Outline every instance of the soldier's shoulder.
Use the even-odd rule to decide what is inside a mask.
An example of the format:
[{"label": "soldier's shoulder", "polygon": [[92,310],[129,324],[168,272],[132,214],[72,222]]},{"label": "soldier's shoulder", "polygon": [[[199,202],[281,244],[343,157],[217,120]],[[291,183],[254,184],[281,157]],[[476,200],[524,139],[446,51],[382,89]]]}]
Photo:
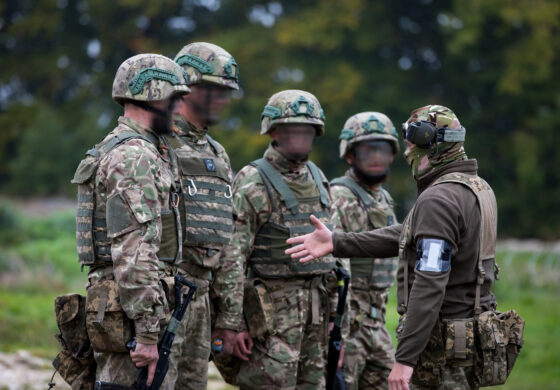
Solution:
[{"label": "soldier's shoulder", "polygon": [[236,186],[240,187],[254,185],[263,185],[264,183],[261,175],[256,167],[252,165],[246,165],[239,171],[235,177],[234,182]]},{"label": "soldier's shoulder", "polygon": [[357,198],[353,191],[351,189],[344,185],[340,184],[334,184],[330,186],[330,192],[333,198],[337,199],[356,200]]}]

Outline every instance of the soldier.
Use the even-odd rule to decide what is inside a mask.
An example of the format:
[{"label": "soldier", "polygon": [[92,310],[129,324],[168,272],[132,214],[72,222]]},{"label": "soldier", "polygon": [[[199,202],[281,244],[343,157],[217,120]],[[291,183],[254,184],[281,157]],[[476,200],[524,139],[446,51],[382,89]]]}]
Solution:
[{"label": "soldier", "polygon": [[213,278],[218,278],[221,282],[214,291],[218,308],[215,337],[222,339],[226,353],[231,353],[235,340],[239,316],[230,314],[226,303],[230,280],[227,276],[216,275],[216,271],[224,272],[228,270],[219,268],[219,260],[222,249],[230,240],[233,227],[232,216],[232,173],[229,158],[224,148],[207,134],[209,126],[219,123],[222,111],[230,100],[232,91],[238,89],[238,67],[233,57],[223,49],[210,43],[199,42],[187,45],[180,50],[174,59],[188,75],[191,93],[179,101],[174,112],[174,135],[164,137],[174,177],[174,181],[181,190],[180,205],[184,227],[182,246],[182,257],[178,265],[178,272],[198,285],[196,295],[188,310],[188,319],[182,323],[175,339],[177,347],[174,352],[178,365],[170,370],[172,375],[177,375],[176,389],[206,389],[211,340],[211,318],[209,289]]},{"label": "soldier", "polygon": [[333,252],[338,256],[358,256],[387,257],[399,254],[398,283],[398,310],[401,315],[395,364],[389,377],[389,389],[428,388],[470,389],[478,387],[473,360],[475,355],[473,315],[477,316],[484,310],[494,310],[496,302],[490,290],[494,280],[494,267],[497,207],[493,192],[489,185],[477,175],[477,160],[468,159],[463,147],[465,132],[456,115],[447,107],[431,105],[414,110],[402,127],[407,147],[404,156],[410,166],[418,187],[418,198],[402,225],[396,225],[361,233],[332,233],[316,219],[317,231],[288,241],[301,244],[287,251],[294,257],[302,257],[303,262]]},{"label": "soldier", "polygon": [[286,90],[272,95],[262,113],[261,135],[268,134],[272,141],[262,158],[242,168],[234,180],[234,215],[235,227],[230,250],[224,253],[226,262],[243,264],[246,274],[243,298],[244,313],[248,331],[240,333],[238,348],[244,356],[236,380],[241,389],[273,389],[298,388],[319,389],[325,386],[324,372],[329,318],[336,310],[328,285],[332,278],[331,271],[335,265],[335,259],[329,255],[301,265],[284,254],[286,238],[314,229],[308,218],[313,214],[323,222],[328,223],[330,197],[325,176],[308,158],[315,137],[324,135],[324,115],[318,100],[310,93],[298,90]]},{"label": "soldier", "polygon": [[[173,263],[175,259],[177,232],[171,199],[172,179],[164,160],[158,151],[158,136],[170,131],[173,104],[178,97],[189,92],[183,70],[169,58],[154,54],[141,54],[124,61],[118,69],[114,80],[112,94],[113,100],[124,107],[124,115],[118,119],[118,126],[88,153],[79,165],[72,182],[78,185],[77,235],[79,262],[89,267],[86,305],[88,334],[94,349],[97,366],[96,379],[131,386],[138,367],[148,366],[149,373],[148,384],[152,382],[158,357],[158,335],[163,333],[169,308],[162,280],[173,275]],[[138,343],[135,350],[129,352],[126,346],[134,334]],[[172,389],[174,385],[171,378],[166,378],[163,388]]]},{"label": "soldier", "polygon": [[[332,210],[333,217],[331,221],[336,231],[349,232],[359,232],[371,230],[396,223],[392,199],[387,191],[381,187],[391,168],[394,156],[399,149],[397,132],[391,121],[386,115],[376,112],[364,112],[352,116],[346,122],[340,136],[340,158],[345,159],[351,167],[344,176],[333,180],[330,184],[333,201]],[[373,258],[355,257],[350,259],[351,273],[351,289],[350,334],[345,345],[344,363],[345,369],[345,379],[349,389],[380,389],[387,388],[387,379],[394,362],[394,350],[390,336],[385,326],[385,313],[389,290],[395,277],[397,258]]]}]

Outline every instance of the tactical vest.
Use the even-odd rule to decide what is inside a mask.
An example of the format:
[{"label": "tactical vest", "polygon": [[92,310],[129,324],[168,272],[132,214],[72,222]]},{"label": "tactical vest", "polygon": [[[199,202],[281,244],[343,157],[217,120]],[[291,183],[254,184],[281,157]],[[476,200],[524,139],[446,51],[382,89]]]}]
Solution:
[{"label": "tactical vest", "polygon": [[[207,135],[208,146],[202,150],[196,149],[176,136],[168,136],[164,138],[170,149],[172,164],[176,164],[174,171],[174,179],[180,188],[180,212],[183,229],[183,261],[207,268],[216,268],[218,263],[220,250],[230,242],[233,229],[232,196],[230,169],[223,157],[219,156],[219,149],[217,143]],[[195,255],[189,252],[190,248],[206,248],[206,256]]]},{"label": "tactical vest", "polygon": [[[495,251],[497,232],[497,206],[495,196],[493,191],[486,181],[475,175],[469,175],[457,172],[453,172],[442,176],[433,182],[430,187],[444,183],[456,183],[464,185],[472,191],[476,197],[481,213],[481,218],[479,252],[477,262],[478,274],[476,290],[475,305],[478,306],[480,295],[480,287],[483,283],[485,277],[494,280],[494,273],[495,265],[493,264],[489,267],[484,267],[482,262],[489,261],[495,262]],[[408,264],[405,257],[406,253],[406,247],[412,243],[412,222],[411,220],[415,207],[413,207],[403,222],[403,228],[399,242],[399,258],[404,262],[404,312],[408,303]],[[485,269],[493,274],[487,276]]]},{"label": "tactical vest", "polygon": [[[95,177],[101,159],[113,149],[132,139],[141,139],[154,145],[157,144],[157,139],[150,134],[144,135],[131,131],[124,131],[104,140],[86,152],[86,156],[80,163],[71,182],[78,185],[78,206],[76,220],[76,232],[78,260],[82,265],[90,266],[99,265],[112,265],[111,248],[111,240],[108,236],[106,209],[106,204],[95,204]],[[172,262],[176,260],[178,248],[177,241],[178,230],[176,225],[178,221],[172,210],[162,210],[162,235],[160,249],[157,255],[161,261]]]},{"label": "tactical vest", "polygon": [[[328,256],[301,263],[297,259],[293,259],[283,252],[290,247],[286,242],[288,238],[310,233],[316,229],[309,219],[312,214],[324,223],[328,225],[330,218],[328,194],[325,183],[323,183],[320,172],[317,166],[311,162],[306,163],[313,178],[305,183],[286,182],[281,175],[266,159],[259,159],[251,163],[258,171],[262,178],[271,203],[271,214],[268,221],[259,230],[255,235],[254,248],[248,260],[252,273],[258,276],[268,278],[295,278],[321,274],[328,272],[335,266],[335,260],[332,256]],[[294,192],[305,195],[297,198]]]},{"label": "tactical vest", "polygon": [[[381,200],[378,202],[369,194],[356,182],[351,178],[347,176],[343,176],[335,179],[330,182],[330,186],[344,186],[351,190],[358,199],[360,205],[368,217],[369,224],[366,230],[371,230],[391,225],[395,223],[396,219],[393,209],[393,202],[391,197],[385,189],[380,188]],[[365,277],[369,278],[369,286],[378,289],[386,289],[390,288],[395,278],[398,258],[382,258],[384,259],[361,258],[355,257],[350,259],[352,278],[361,278]]]}]

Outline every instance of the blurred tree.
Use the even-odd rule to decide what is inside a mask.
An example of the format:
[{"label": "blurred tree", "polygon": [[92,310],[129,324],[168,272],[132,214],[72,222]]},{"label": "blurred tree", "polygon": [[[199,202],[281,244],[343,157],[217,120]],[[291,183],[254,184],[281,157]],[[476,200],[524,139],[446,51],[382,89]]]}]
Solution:
[{"label": "blurred tree", "polygon": [[[170,0],[162,2],[143,0],[119,0],[109,3],[81,0],[23,0],[0,3],[0,113],[0,191],[29,195],[66,194],[74,192],[68,181],[83,152],[112,128],[121,109],[110,100],[111,83],[118,65],[126,58],[139,52],[158,52],[172,57],[184,44],[199,40],[215,42],[233,54],[240,66],[241,89],[226,113],[224,122],[211,133],[228,148],[235,170],[261,155],[269,139],[258,135],[261,112],[270,94],[289,88],[307,89],[317,95],[327,115],[327,135],[318,140],[312,158],[321,165],[330,178],[342,173],[346,167],[337,157],[338,134],[346,118],[359,111],[376,110],[387,113],[398,129],[413,108],[434,102],[452,107],[468,130],[466,152],[479,160],[481,173],[495,189],[500,207],[500,235],[557,239],[560,226],[560,155],[556,152],[555,131],[560,122],[559,55],[560,3],[554,0],[500,0],[392,2],[309,0],[294,2],[235,0]],[[415,187],[403,159],[398,158],[388,184],[400,206],[401,219],[415,197]]]}]

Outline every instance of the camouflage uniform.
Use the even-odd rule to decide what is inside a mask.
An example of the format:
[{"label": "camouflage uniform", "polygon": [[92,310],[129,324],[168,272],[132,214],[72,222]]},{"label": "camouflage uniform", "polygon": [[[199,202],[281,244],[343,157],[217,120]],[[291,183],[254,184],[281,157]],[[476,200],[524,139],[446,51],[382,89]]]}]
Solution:
[{"label": "camouflage uniform", "polygon": [[[346,340],[344,354],[345,380],[349,389],[380,389],[387,388],[387,379],[394,362],[394,349],[389,333],[385,327],[385,313],[389,290],[395,279],[397,258],[376,259],[372,258],[351,258],[350,321],[350,337]],[[358,178],[353,169],[349,169],[342,178],[331,180],[331,194],[333,198],[332,212],[333,216],[331,221],[335,231],[352,232],[366,231],[396,223],[396,218],[393,211],[393,202],[388,192],[379,186],[369,186]],[[392,122],[383,114],[375,112],[364,112],[350,117],[345,124],[341,137],[340,157],[344,159],[352,146],[363,141],[376,140],[386,140],[392,144],[394,153],[398,150],[398,137]]]},{"label": "camouflage uniform", "polygon": [[[283,252],[288,247],[285,241],[289,236],[314,229],[308,218],[311,212],[325,222],[330,218],[328,204],[330,200],[326,179],[320,170],[310,162],[292,162],[282,155],[271,145],[262,158],[241,169],[234,181],[234,215],[235,227],[230,250],[224,252],[224,264],[241,263],[246,271],[244,290],[244,311],[249,333],[255,343],[248,362],[242,362],[235,382],[243,389],[282,389],[295,388],[318,389],[325,386],[324,377],[328,318],[335,310],[328,284],[332,277],[329,271],[335,264],[334,258],[326,257],[305,265],[291,259]],[[306,91],[282,91],[271,98],[263,114],[261,134],[266,134],[274,126],[284,123],[302,123],[314,125],[323,134],[323,114],[317,99]],[[234,296],[241,296],[243,292],[237,290]],[[236,285],[241,286],[243,278]]]},{"label": "camouflage uniform", "polygon": [[[72,182],[78,184],[77,238],[79,261],[89,267],[86,304],[88,333],[93,345],[97,367],[96,380],[131,385],[137,370],[125,346],[134,333],[139,343],[155,345],[165,328],[166,318],[170,311],[162,280],[174,274],[173,257],[168,258],[164,245],[177,239],[175,226],[167,227],[167,216],[171,215],[170,202],[171,175],[165,162],[158,150],[158,138],[152,130],[127,117],[120,117],[116,128],[100,143],[86,153],[86,158],[80,163]],[[182,69],[169,59],[160,55],[144,54],[127,59],[118,69],[113,86],[113,99],[120,104],[129,101],[140,103],[165,99],[189,92]],[[167,378],[162,388],[173,389],[173,382]]]},{"label": "camouflage uniform", "polygon": [[[198,285],[196,295],[188,309],[187,320],[183,322],[175,337],[176,348],[173,355],[178,365],[170,367],[169,374],[177,377],[176,389],[206,389],[207,377],[211,340],[211,306],[209,290],[213,292],[220,310],[217,326],[234,330],[238,328],[239,316],[228,316],[227,298],[230,281],[219,266],[220,255],[224,246],[229,243],[233,229],[232,214],[232,172],[229,158],[224,148],[207,134],[208,128],[198,129],[183,116],[175,115],[174,120],[174,135],[164,138],[175,181],[181,189],[180,200],[181,217],[184,222],[182,253],[178,266],[178,272]],[[207,43],[193,43],[186,46],[177,54],[175,61],[182,66],[189,78],[190,85],[202,82],[217,84],[237,90],[237,66],[232,56],[220,47]],[[212,278],[217,278],[222,282],[211,286]]]}]

